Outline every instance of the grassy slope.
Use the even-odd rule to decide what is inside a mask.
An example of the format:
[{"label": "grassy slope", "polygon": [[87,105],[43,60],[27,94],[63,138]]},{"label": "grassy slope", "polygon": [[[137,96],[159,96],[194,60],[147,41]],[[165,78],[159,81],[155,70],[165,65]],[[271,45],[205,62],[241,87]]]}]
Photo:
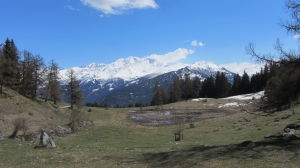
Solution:
[{"label": "grassy slope", "polygon": [[[280,119],[290,113],[293,113],[289,110],[271,115],[265,116],[243,112],[234,115],[216,119],[212,119],[195,123],[196,128],[189,129],[188,123],[184,125],[184,140],[179,142],[174,140],[174,131],[178,129],[178,126],[170,126],[152,127],[142,126],[132,122],[128,122],[127,109],[111,109],[93,108],[93,112],[85,114],[87,118],[93,118],[95,126],[84,129],[75,134],[54,138],[57,148],[53,149],[33,149],[34,143],[7,139],[0,140],[0,167],[299,167],[300,163],[299,158],[299,148],[300,143],[296,141],[286,142],[263,139],[264,135],[273,132],[281,131],[285,125],[299,121],[300,116],[300,112],[299,108],[295,108],[295,114],[286,119]],[[10,114],[1,112],[1,117],[6,119],[25,114],[29,111],[34,111],[35,119],[29,122],[38,125],[38,121],[53,121],[48,116],[53,116],[57,119],[57,123],[65,123],[67,119],[58,119],[60,115],[67,116],[68,110],[56,109],[46,104],[36,103],[20,97],[16,96],[10,100],[0,98],[1,106],[3,102],[14,105],[17,100],[24,103],[27,101],[28,104],[22,104],[22,109],[27,111],[20,114],[12,108],[10,112],[16,114]],[[164,106],[164,109],[171,108],[204,108],[203,103],[197,102],[180,102],[178,103]],[[227,100],[209,100],[211,104],[226,103]],[[241,142],[249,140],[254,142],[247,145],[241,145]],[[246,118],[252,120],[249,122],[243,121],[242,118]],[[8,127],[7,124],[2,124],[0,129]],[[279,118],[279,122],[274,122],[274,118]],[[82,111],[87,111],[87,108],[83,108]]]}]

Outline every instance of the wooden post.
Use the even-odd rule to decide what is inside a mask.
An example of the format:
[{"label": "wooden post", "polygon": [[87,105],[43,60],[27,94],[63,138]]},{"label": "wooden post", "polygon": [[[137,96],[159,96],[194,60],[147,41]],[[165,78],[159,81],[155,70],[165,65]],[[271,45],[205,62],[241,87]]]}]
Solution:
[{"label": "wooden post", "polygon": [[179,141],[183,140],[183,134],[181,133],[175,133],[175,141]]}]

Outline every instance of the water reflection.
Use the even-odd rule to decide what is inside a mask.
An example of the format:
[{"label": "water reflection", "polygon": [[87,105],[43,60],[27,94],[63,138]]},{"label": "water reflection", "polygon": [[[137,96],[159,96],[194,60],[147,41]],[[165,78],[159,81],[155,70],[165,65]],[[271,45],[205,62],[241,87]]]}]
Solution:
[{"label": "water reflection", "polygon": [[[153,124],[155,124],[159,123],[165,125],[169,125],[174,123],[175,122],[169,119],[153,119],[141,116],[134,115],[130,115],[130,119],[137,121],[140,121],[149,122]],[[150,112],[150,115],[170,115],[170,112],[159,113],[155,112]]]}]

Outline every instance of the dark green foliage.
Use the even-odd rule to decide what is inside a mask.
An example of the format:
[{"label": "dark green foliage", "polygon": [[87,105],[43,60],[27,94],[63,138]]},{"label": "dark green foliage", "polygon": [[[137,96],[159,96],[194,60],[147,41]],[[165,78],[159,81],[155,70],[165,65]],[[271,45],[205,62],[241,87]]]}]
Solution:
[{"label": "dark green foliage", "polygon": [[246,94],[251,93],[251,89],[250,86],[251,86],[250,84],[250,80],[248,75],[244,70],[244,73],[241,80],[240,91],[241,94]]},{"label": "dark green foliage", "polygon": [[93,102],[93,103],[88,102],[87,104],[86,102],[86,106],[91,107],[104,107],[104,105],[101,105],[101,104],[97,102]]},{"label": "dark green foliage", "polygon": [[[52,82],[48,77],[46,80],[45,76],[47,72],[43,58],[39,55],[34,55],[30,52],[25,49],[22,53],[22,59],[19,59],[19,52],[17,48],[12,39],[11,40],[7,38],[5,42],[0,49],[0,92],[2,92],[2,86],[8,87],[17,91],[21,94],[35,99],[37,95],[37,91],[41,88],[45,87],[45,82],[47,81],[46,87],[49,88],[50,83],[54,84],[58,87],[55,89],[51,89],[51,91],[56,93],[50,93],[55,96],[54,102],[56,103],[56,100],[60,100],[60,95],[61,93],[59,89],[59,83],[58,78]],[[49,74],[54,74],[51,67]],[[58,69],[55,63],[56,67],[56,77],[58,73]],[[46,94],[46,101],[48,98],[48,94]]]},{"label": "dark green foliage", "polygon": [[269,108],[275,108],[275,110],[281,110],[283,106],[288,108],[291,106],[291,102],[294,101],[298,101],[298,99],[300,91],[300,58],[296,58],[298,59],[293,59],[294,63],[291,62],[291,60],[280,60],[281,64],[278,68],[278,72],[268,80],[266,89],[265,93],[267,98],[264,102],[264,107]]},{"label": "dark green foliage", "polygon": [[236,74],[233,79],[232,90],[231,88],[232,94],[233,95],[238,95],[240,92],[240,88],[239,90],[241,83],[241,76],[240,78],[239,74]]},{"label": "dark green foliage", "polygon": [[153,89],[153,93],[154,93],[151,103],[152,106],[157,105],[162,105],[168,103],[168,97],[166,92],[163,86],[159,84],[159,83],[158,79],[156,79],[154,88]]},{"label": "dark green foliage", "polygon": [[184,76],[184,80],[181,82],[182,86],[181,87],[181,92],[182,90],[181,95],[182,99],[186,99],[184,100],[191,98],[193,93],[192,94],[193,90],[193,87],[192,82],[190,78],[189,74],[185,74]]},{"label": "dark green foliage", "polygon": [[200,97],[201,88],[201,84],[200,79],[197,75],[193,80],[192,83],[193,86],[191,87],[193,88],[192,95],[193,98],[197,98]]},{"label": "dark green foliage", "polygon": [[218,98],[223,98],[229,96],[229,93],[230,85],[224,73],[217,72],[215,83],[215,97]]},{"label": "dark green foliage", "polygon": [[[233,79],[233,84],[229,83],[227,78],[223,72],[217,72],[215,78],[211,76],[207,78],[201,83],[199,77],[195,76],[192,80],[188,74],[184,74],[184,79],[181,79],[177,76],[175,76],[171,85],[169,89],[169,98],[167,103],[171,103],[192,98],[206,97],[215,98],[222,98],[234,95],[244,94],[261,91],[263,87],[261,79],[264,74],[269,78],[269,69],[266,70],[262,69],[261,73],[257,73],[251,77],[251,82],[247,73],[245,71],[242,77],[239,76],[239,74],[236,74]],[[156,102],[162,102],[162,97],[165,93],[161,90],[159,91],[160,86],[157,80],[154,89],[154,96],[151,105],[161,105]],[[162,104],[165,104],[164,100]]]},{"label": "dark green foliage", "polygon": [[211,76],[207,78],[203,81],[202,86],[202,90],[201,94],[202,92],[201,96],[204,97],[214,97],[215,95],[215,87],[214,78]]},{"label": "dark green foliage", "polygon": [[11,40],[7,38],[2,48],[1,47],[0,68],[0,85],[2,86],[6,86],[12,89],[17,90],[19,89],[19,84],[20,86],[19,80],[20,82],[19,67],[19,54],[16,46],[13,40],[11,38]]},{"label": "dark green foliage", "polygon": [[173,82],[169,89],[169,101],[170,103],[177,102],[181,100],[181,81],[179,77],[177,76],[175,76],[173,80]]}]

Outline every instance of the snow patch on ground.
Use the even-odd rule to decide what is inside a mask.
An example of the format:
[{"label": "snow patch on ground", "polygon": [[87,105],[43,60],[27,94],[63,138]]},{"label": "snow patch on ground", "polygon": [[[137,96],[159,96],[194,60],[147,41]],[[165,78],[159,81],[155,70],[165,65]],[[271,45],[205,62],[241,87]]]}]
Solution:
[{"label": "snow patch on ground", "polygon": [[245,100],[250,100],[254,98],[255,99],[259,99],[264,96],[264,91],[260,91],[260,92],[248,94],[233,96],[225,98],[222,99],[230,99]]},{"label": "snow patch on ground", "polygon": [[244,106],[248,104],[240,104],[236,102],[232,102],[234,103],[227,103],[223,105],[219,105],[218,109],[219,108],[227,107],[234,106],[239,107],[240,106]]},{"label": "snow patch on ground", "polygon": [[209,99],[207,98],[196,98],[191,100],[192,101],[199,102],[200,101],[204,101],[205,99]]}]

